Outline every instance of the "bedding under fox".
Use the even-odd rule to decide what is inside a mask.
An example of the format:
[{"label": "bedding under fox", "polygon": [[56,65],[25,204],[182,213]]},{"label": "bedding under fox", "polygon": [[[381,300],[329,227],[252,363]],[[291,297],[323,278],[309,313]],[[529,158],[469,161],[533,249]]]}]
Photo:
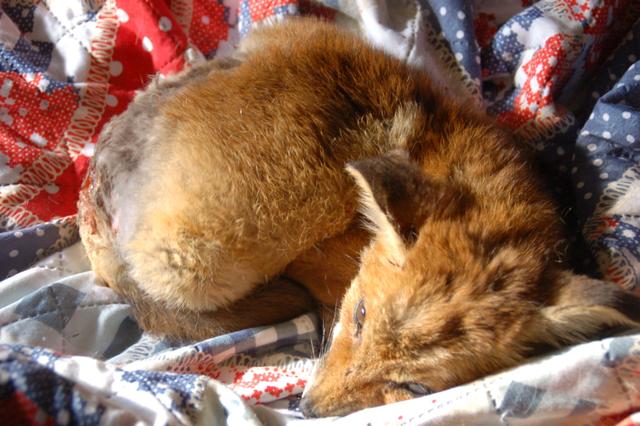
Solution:
[{"label": "bedding under fox", "polygon": [[458,385],[516,364],[541,347],[556,347],[584,340],[610,326],[634,326],[640,315],[639,300],[611,285],[570,273],[553,247],[564,237],[559,217],[523,146],[481,113],[443,95],[422,73],[370,47],[356,36],[319,21],[295,20],[251,34],[235,58],[204,63],[173,77],[155,81],[103,130],[79,203],[81,236],[97,277],[132,302],[137,319],[146,330],[171,337],[197,339],[291,318],[320,304],[341,307],[329,350],[302,404],[308,415],[337,415]]}]

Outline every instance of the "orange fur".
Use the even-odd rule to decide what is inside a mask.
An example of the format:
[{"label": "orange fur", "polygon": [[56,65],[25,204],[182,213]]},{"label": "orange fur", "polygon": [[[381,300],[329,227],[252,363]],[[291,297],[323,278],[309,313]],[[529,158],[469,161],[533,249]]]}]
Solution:
[{"label": "orange fur", "polygon": [[[567,273],[553,248],[562,238],[562,224],[524,148],[485,116],[443,95],[430,84],[429,77],[375,50],[355,36],[318,21],[295,21],[258,31],[245,42],[237,58],[206,63],[166,81],[156,81],[104,129],[79,206],[81,234],[97,276],[131,301],[140,324],[150,331],[171,337],[203,338],[240,328],[284,320],[307,310],[316,302],[332,307],[341,301],[338,329],[313,384],[304,395],[303,408],[308,415],[335,415],[454,386],[511,366],[539,350],[587,339],[607,327],[635,325],[639,301],[604,283],[599,288],[590,280]],[[361,217],[367,218],[369,233],[360,227]]]}]

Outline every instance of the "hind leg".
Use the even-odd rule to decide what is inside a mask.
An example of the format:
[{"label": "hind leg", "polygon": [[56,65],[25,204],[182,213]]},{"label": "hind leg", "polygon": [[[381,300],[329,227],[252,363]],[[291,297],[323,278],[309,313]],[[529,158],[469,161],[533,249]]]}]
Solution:
[{"label": "hind leg", "polygon": [[132,305],[133,313],[141,327],[148,332],[173,339],[200,340],[247,328],[277,323],[293,318],[316,308],[316,303],[307,290],[293,280],[285,278],[275,278],[257,288],[247,296],[215,311],[196,311],[184,308],[178,309],[160,300],[152,298],[130,279],[125,271],[125,267],[104,232],[91,232],[91,229],[105,224],[93,216],[87,204],[81,204],[81,219],[85,224],[80,227],[84,244],[93,269],[98,281],[102,282],[126,299]]},{"label": "hind leg", "polygon": [[287,278],[275,278],[257,289],[248,296],[216,311],[195,311],[187,309],[177,309],[167,306],[163,302],[151,299],[129,280],[121,279],[118,290],[131,302],[136,319],[143,329],[157,335],[180,340],[201,340],[248,328],[273,324],[288,320],[314,309],[316,304],[305,288]]}]

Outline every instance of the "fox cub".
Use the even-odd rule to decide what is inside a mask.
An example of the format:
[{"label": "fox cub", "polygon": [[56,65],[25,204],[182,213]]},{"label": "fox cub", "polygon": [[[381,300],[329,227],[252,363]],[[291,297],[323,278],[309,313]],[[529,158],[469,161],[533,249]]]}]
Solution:
[{"label": "fox cub", "polygon": [[516,364],[542,348],[552,348],[588,339],[608,327],[634,327],[640,312],[640,301],[614,286],[570,273],[552,248],[563,238],[561,221],[523,146],[482,114],[442,94],[423,73],[379,52],[357,37],[328,24],[307,20],[297,20],[256,31],[244,42],[236,57],[204,63],[173,77],[155,81],[103,130],[79,203],[81,235],[97,277],[129,301],[142,328],[173,338],[202,339],[243,328],[286,320],[318,306],[340,306],[331,345],[303,399],[302,408],[308,416],[341,415],[364,407],[392,402],[449,388]]}]

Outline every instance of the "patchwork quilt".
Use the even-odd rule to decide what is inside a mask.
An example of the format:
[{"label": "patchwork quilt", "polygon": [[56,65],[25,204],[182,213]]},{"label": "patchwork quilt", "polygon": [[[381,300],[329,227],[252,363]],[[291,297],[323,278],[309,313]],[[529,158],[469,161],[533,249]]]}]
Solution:
[{"label": "patchwork quilt", "polygon": [[172,344],[140,331],[127,305],[107,288],[96,285],[77,235],[76,198],[102,125],[121,111],[154,74],[169,75],[198,60],[229,55],[256,25],[271,25],[292,15],[316,15],[356,31],[383,51],[425,71],[451,95],[476,103],[516,133],[517,142],[532,146],[556,190],[572,238],[558,242],[557,250],[569,252],[575,268],[640,294],[640,3],[634,0],[51,0],[0,0],[0,419],[7,424],[296,424],[305,422],[348,424],[539,424],[640,425],[640,334],[617,336],[569,348],[514,369],[451,390],[400,403],[369,409],[341,418],[305,421],[297,409],[298,400],[314,366],[319,347],[318,324],[312,313],[282,324],[241,331],[200,342]]}]

